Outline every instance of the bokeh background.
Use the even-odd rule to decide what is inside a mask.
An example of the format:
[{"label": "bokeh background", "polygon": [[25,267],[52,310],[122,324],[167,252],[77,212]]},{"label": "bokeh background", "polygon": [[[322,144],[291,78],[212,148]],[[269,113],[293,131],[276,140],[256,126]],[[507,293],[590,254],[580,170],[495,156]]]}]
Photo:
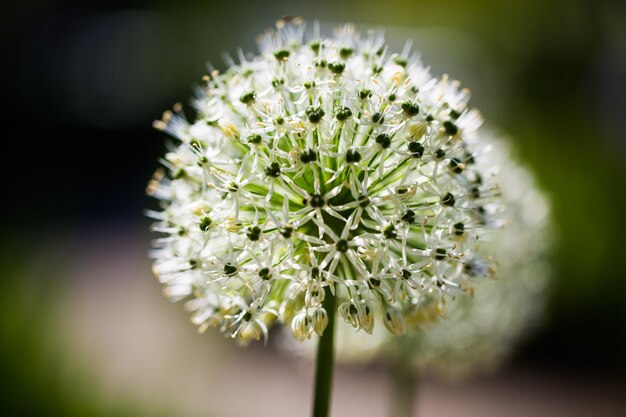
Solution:
[{"label": "bokeh background", "polygon": [[[536,172],[538,183],[552,200],[556,245],[552,257],[553,278],[545,323],[519,348],[509,364],[499,372],[452,385],[428,378],[418,396],[418,410],[423,416],[475,415],[626,416],[626,219],[626,207],[626,3],[615,0],[571,0],[301,1],[104,1],[76,2],[25,0],[3,5],[0,30],[2,34],[3,176],[0,302],[0,415],[15,416],[181,416],[308,415],[312,365],[258,344],[242,350],[214,333],[198,337],[180,305],[169,305],[150,273],[148,221],[141,211],[152,204],[143,192],[164,148],[164,136],[151,128],[151,121],[177,101],[185,102],[210,62],[223,69],[222,52],[255,51],[254,36],[288,13],[324,23],[352,21],[361,29],[384,27],[390,44],[399,50],[409,38],[436,74],[449,73],[474,91],[472,102],[492,124],[510,134],[522,159]],[[380,367],[339,368],[335,386],[335,416],[377,416],[385,414],[387,381]]]}]

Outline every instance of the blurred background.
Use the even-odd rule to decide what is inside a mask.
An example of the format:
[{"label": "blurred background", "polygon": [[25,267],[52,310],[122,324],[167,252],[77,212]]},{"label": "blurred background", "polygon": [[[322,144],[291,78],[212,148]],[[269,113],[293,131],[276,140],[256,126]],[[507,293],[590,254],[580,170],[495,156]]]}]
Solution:
[{"label": "blurred background", "polygon": [[[503,370],[454,385],[427,378],[417,398],[421,416],[475,415],[626,416],[626,243],[625,197],[626,181],[626,3],[617,0],[433,1],[220,1],[167,2],[162,0],[69,2],[42,0],[24,0],[3,6],[1,29],[4,64],[0,65],[4,127],[0,304],[0,400],[3,416],[181,416],[308,415],[312,365],[257,344],[242,350],[213,332],[198,337],[181,305],[172,305],[162,297],[146,256],[151,238],[143,209],[154,204],[145,195],[145,186],[164,151],[164,136],[151,128],[151,122],[176,101],[187,102],[208,61],[223,69],[222,52],[255,51],[254,37],[284,15],[294,15],[328,24],[350,21],[363,30],[384,26],[389,43],[397,51],[408,38],[437,75],[447,72],[475,92],[471,104],[479,108],[492,125],[510,134],[523,161],[535,171],[539,184],[552,200],[557,245],[551,259],[553,273],[547,316],[539,330],[529,337]],[[378,365],[363,368],[340,367],[335,379],[334,415],[384,416],[388,383]]]}]

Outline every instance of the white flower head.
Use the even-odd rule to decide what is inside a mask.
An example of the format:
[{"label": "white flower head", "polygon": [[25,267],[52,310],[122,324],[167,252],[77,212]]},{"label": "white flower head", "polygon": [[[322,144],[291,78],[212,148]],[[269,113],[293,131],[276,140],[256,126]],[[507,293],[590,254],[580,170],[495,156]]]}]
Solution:
[{"label": "white flower head", "polygon": [[196,116],[189,122],[178,105],[154,125],[176,139],[163,160],[168,175],[161,172],[149,183],[148,192],[161,201],[162,210],[148,213],[156,220],[154,230],[164,235],[156,240],[154,269],[172,300],[186,299],[194,321],[203,330],[214,326],[240,340],[267,338],[268,327],[276,320],[290,327],[297,340],[323,333],[329,317],[322,303],[329,292],[335,295],[342,317],[356,328],[372,333],[377,317],[395,334],[406,330],[405,317],[426,299],[443,298],[471,290],[476,276],[490,272],[489,261],[478,254],[477,243],[483,230],[493,225],[498,199],[491,176],[478,162],[483,152],[477,141],[480,113],[466,106],[470,95],[453,80],[433,78],[415,54],[390,52],[380,34],[359,35],[351,24],[338,28],[332,36],[320,36],[317,27],[309,33],[300,19],[292,19],[259,37],[260,55],[247,57],[243,54],[222,74],[212,70],[194,101]]}]

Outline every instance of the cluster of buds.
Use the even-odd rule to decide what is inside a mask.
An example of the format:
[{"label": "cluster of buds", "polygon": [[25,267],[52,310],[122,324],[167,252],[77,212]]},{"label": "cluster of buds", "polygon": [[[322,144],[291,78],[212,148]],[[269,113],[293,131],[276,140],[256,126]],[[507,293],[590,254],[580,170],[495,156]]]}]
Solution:
[{"label": "cluster of buds", "polygon": [[276,29],[259,36],[260,54],[249,56],[240,52],[237,63],[231,58],[224,74],[212,69],[194,99],[195,116],[190,122],[179,105],[154,124],[175,139],[162,161],[164,165],[147,187],[150,194],[161,201],[161,210],[148,212],[156,221],[152,229],[162,234],[153,249],[154,270],[172,301],[184,300],[201,331],[213,326],[244,342],[267,337],[269,326],[276,320],[290,327],[297,341],[323,334],[329,315],[323,304],[329,293],[338,299],[340,315],[355,328],[371,333],[378,319],[395,335],[407,331],[407,319],[429,299],[444,299],[472,291],[476,276],[492,274],[493,266],[478,250],[481,232],[496,226],[500,208],[500,191],[492,176],[495,170],[480,163],[485,151],[477,130],[483,121],[478,111],[468,108],[469,92],[446,76],[435,79],[408,46],[398,54],[388,49],[381,34],[371,32],[361,37],[350,24],[339,28],[329,37],[320,35],[317,26],[308,32],[301,20],[279,21]]}]

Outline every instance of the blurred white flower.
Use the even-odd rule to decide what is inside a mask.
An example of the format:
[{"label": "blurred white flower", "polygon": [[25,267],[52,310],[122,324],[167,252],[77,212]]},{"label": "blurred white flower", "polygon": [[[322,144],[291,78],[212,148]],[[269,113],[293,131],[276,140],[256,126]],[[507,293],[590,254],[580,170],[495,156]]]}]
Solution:
[{"label": "blurred white flower", "polygon": [[166,170],[160,170],[148,187],[149,193],[161,201],[161,211],[148,212],[156,220],[153,229],[163,235],[154,243],[154,270],[172,301],[184,299],[201,331],[214,326],[242,341],[267,337],[269,324],[277,320],[290,327],[299,341],[323,332],[329,320],[323,304],[329,290],[336,298],[342,317],[356,328],[373,332],[377,315],[394,334],[404,333],[408,320],[425,301],[455,296],[472,290],[476,276],[492,273],[491,262],[477,251],[482,230],[494,225],[500,198],[489,164],[480,164],[484,146],[476,132],[481,123],[480,113],[467,107],[469,92],[447,78],[435,79],[415,54],[391,52],[380,34],[370,33],[363,37],[349,25],[338,28],[331,37],[320,36],[316,27],[309,33],[297,18],[259,37],[260,55],[239,55],[238,64],[229,58],[230,67],[222,74],[212,70],[195,101],[196,116],[189,122],[178,105],[154,125],[175,138],[162,162]]}]

